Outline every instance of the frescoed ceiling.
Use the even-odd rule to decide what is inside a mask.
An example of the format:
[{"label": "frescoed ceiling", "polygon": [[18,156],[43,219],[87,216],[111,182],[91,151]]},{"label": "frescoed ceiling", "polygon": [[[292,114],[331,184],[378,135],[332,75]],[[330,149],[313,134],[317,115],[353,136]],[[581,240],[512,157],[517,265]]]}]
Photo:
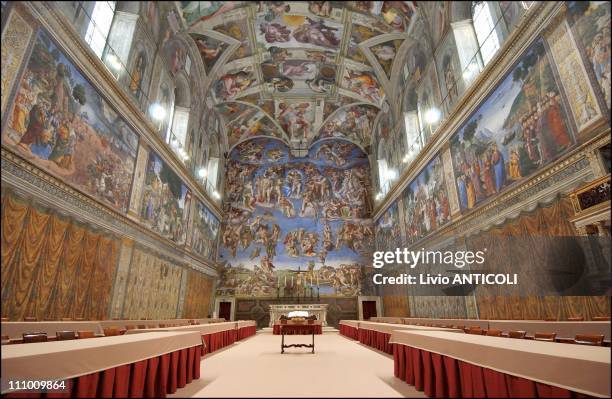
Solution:
[{"label": "frescoed ceiling", "polygon": [[270,136],[282,139],[292,148],[305,149],[317,140],[328,137],[346,138],[367,151],[370,144],[372,124],[393,86],[392,72],[400,47],[409,36],[417,5],[411,1],[315,1],[203,2],[181,1],[184,22],[201,55],[217,109],[223,117],[230,147],[253,136]]}]

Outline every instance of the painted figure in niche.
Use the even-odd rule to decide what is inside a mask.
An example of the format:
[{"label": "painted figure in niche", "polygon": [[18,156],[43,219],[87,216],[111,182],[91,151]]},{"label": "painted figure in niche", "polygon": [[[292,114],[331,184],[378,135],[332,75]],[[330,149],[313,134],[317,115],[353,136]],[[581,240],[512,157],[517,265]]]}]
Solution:
[{"label": "painted figure in niche", "polygon": [[340,39],[337,34],[338,28],[325,25],[324,20],[315,21],[306,16],[306,23],[299,26],[294,30],[292,35],[299,43],[308,43],[330,48],[337,48],[340,43]]},{"label": "painted figure in niche", "polygon": [[206,66],[210,68],[218,58],[222,51],[224,46],[221,45],[221,43],[209,43],[209,38],[205,37],[202,37],[195,40],[200,54]]},{"label": "painted figure in niche", "polygon": [[217,85],[217,91],[222,97],[226,98],[233,97],[238,94],[242,92],[252,85],[254,81],[250,73],[246,70],[242,70],[234,73],[229,73],[221,77]]},{"label": "painted figure in niche", "polygon": [[235,21],[231,21],[224,25],[217,26],[213,28],[216,31],[222,33],[235,39],[241,42],[241,44],[239,48],[235,50],[235,51],[230,58],[230,60],[234,60],[246,57],[251,55],[251,49],[249,40],[248,35],[248,28]]},{"label": "painted figure in niche", "polygon": [[[290,104],[282,103],[279,104],[279,112],[278,119],[283,129],[288,133],[291,138],[300,138],[305,140],[310,136],[311,130],[311,124],[306,115],[307,113],[311,113],[311,104],[307,103]],[[302,137],[300,137],[300,132]]]},{"label": "painted figure in niche", "polygon": [[175,75],[182,69],[185,63],[186,55],[185,50],[178,44],[172,53],[171,62],[171,72]]},{"label": "painted figure in niche", "polygon": [[394,44],[390,43],[385,43],[372,47],[371,49],[374,54],[385,72],[389,76],[391,72],[392,65],[396,55],[396,48]]},{"label": "painted figure in niche", "polygon": [[345,80],[352,91],[362,96],[371,102],[378,103],[382,100],[383,92],[378,83],[375,77],[372,73],[364,71],[357,71],[347,70],[348,75]]},{"label": "painted figure in niche", "polygon": [[609,110],[611,107],[611,39],[611,19],[610,4],[607,2],[591,1],[570,1],[567,5],[575,27],[578,32],[577,36],[579,40],[585,48],[588,59]]},{"label": "painted figure in niche", "polygon": [[427,64],[426,60],[425,53],[420,42],[415,42],[412,48],[408,50],[408,69],[413,78],[415,82],[419,82],[423,76],[425,68]]},{"label": "painted figure in niche", "polygon": [[145,52],[141,51],[138,55],[134,66],[131,75],[130,85],[129,86],[131,93],[137,97],[140,97],[141,93],[141,87],[144,76],[146,65]]},{"label": "painted figure in niche", "polygon": [[448,98],[448,104],[453,104],[455,100],[458,96],[458,92],[452,63],[452,59],[450,54],[445,54],[443,58],[442,64],[445,86]]}]

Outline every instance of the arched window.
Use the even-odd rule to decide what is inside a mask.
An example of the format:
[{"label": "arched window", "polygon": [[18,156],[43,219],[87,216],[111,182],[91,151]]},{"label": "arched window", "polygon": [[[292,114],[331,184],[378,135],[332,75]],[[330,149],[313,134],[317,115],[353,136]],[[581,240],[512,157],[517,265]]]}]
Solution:
[{"label": "arched window", "polygon": [[93,9],[91,12],[90,19],[85,36],[85,40],[99,58],[103,56],[114,16],[116,3],[115,1],[96,1]]},{"label": "arched window", "polygon": [[191,98],[189,84],[184,76],[179,76],[176,82],[174,108],[171,110],[170,123],[166,137],[167,141],[183,161],[186,161],[190,158],[186,151],[190,112],[191,110]]},{"label": "arched window", "polygon": [[478,42],[483,63],[486,65],[493,57],[500,47],[500,40],[496,29],[496,25],[498,18],[494,17],[490,4],[486,1],[478,1],[472,3],[472,19]]}]

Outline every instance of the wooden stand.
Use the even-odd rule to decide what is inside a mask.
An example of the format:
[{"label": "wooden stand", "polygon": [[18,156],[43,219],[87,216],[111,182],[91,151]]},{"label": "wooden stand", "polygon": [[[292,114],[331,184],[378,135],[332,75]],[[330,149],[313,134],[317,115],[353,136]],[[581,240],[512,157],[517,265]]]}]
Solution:
[{"label": "wooden stand", "polygon": [[[281,354],[283,354],[285,348],[296,347],[300,347],[313,348],[311,353],[315,354],[315,339],[314,341],[315,333],[315,324],[280,324],[281,336]],[[287,331],[297,330],[299,329],[301,330],[306,328],[310,330],[312,338],[312,344],[293,344],[285,345],[284,340]],[[297,333],[293,335],[298,335]]]}]

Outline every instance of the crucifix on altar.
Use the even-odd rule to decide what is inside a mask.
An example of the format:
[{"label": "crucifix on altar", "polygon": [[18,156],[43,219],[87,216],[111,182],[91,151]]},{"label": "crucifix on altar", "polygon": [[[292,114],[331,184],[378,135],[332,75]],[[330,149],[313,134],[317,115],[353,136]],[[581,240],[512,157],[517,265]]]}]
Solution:
[{"label": "crucifix on altar", "polygon": [[[307,299],[320,298],[318,273],[316,276],[316,297],[315,294],[315,279],[314,262],[310,262],[309,266],[307,270],[301,270],[301,266],[296,270],[290,270],[285,273],[283,282],[281,284],[281,279],[279,275],[277,282],[277,299],[284,298],[297,298],[298,304],[301,299]],[[282,296],[281,293],[281,287],[282,289]],[[288,273],[290,276],[288,279]]]}]

